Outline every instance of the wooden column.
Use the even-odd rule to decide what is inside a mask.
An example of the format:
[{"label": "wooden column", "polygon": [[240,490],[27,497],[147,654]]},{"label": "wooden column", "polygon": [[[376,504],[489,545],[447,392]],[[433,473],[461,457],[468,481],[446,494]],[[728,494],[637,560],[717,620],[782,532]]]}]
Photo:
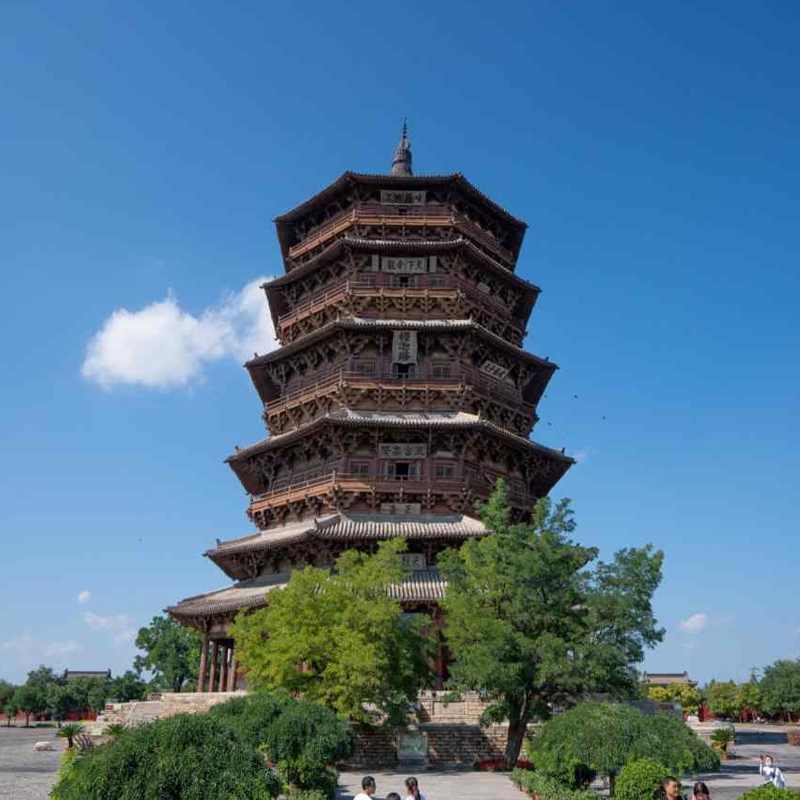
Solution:
[{"label": "wooden column", "polygon": [[225,692],[227,687],[228,667],[229,649],[227,645],[223,645],[221,648],[221,661],[218,691],[221,692]]},{"label": "wooden column", "polygon": [[211,646],[211,657],[210,674],[208,688],[209,692],[216,692],[217,665],[219,646],[216,641],[212,641]]},{"label": "wooden column", "polygon": [[205,691],[205,683],[207,667],[208,643],[208,635],[204,633],[202,641],[200,659],[198,679],[197,691],[201,693]]},{"label": "wooden column", "polygon": [[235,644],[232,643],[230,647],[230,659],[228,679],[227,691],[232,692],[236,690],[236,671],[235,648]]}]

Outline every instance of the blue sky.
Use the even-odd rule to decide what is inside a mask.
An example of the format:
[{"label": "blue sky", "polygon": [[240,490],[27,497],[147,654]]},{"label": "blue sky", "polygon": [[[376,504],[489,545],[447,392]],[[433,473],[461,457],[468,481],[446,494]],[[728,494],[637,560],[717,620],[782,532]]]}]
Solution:
[{"label": "blue sky", "polygon": [[258,2],[45,3],[28,0],[0,6],[0,290],[0,346],[6,375],[0,399],[0,676],[18,680],[35,664],[123,670],[133,657],[132,631],[181,597],[220,587],[227,579],[200,554],[215,541],[248,532],[243,490],[222,459],[263,434],[257,397],[241,364],[248,351],[269,347],[269,331],[251,281],[282,270],[272,220],[345,171],[387,172],[402,118],[408,115],[417,173],[460,172],[530,225],[517,271],[544,288],[525,346],[561,365],[541,408],[535,437],[580,459],[554,494],[574,498],[581,542],[598,545],[607,558],[619,547],[652,542],[668,554],[655,608],[668,636],[644,664],[648,670],[688,670],[696,678],[747,678],[749,667],[800,654],[800,608],[797,604],[798,288],[800,9],[793,2],[556,3],[269,4]]}]

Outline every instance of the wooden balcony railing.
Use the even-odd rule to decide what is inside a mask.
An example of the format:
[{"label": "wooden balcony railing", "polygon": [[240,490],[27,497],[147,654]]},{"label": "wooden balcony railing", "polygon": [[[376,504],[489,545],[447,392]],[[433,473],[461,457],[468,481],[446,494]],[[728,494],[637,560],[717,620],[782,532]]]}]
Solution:
[{"label": "wooden balcony railing", "polygon": [[[481,291],[476,285],[456,275],[440,274],[424,274],[407,276],[409,281],[407,285],[402,285],[396,275],[384,273],[359,273],[352,278],[342,280],[322,291],[316,293],[296,306],[290,311],[279,316],[278,321],[279,330],[283,330],[298,321],[321,311],[331,304],[345,299],[348,295],[361,296],[417,297],[424,296],[436,297],[448,295],[455,291],[461,291],[475,300],[489,304],[499,312],[510,315],[511,310],[506,302],[490,293]],[[523,326],[519,321],[510,319],[511,324],[523,331]]]},{"label": "wooden balcony railing", "polygon": [[[401,488],[409,494],[465,492],[470,489],[487,497],[494,487],[494,483],[476,475],[439,479],[423,476],[408,477],[370,476],[362,476],[334,470],[328,474],[308,480],[294,482],[261,494],[251,495],[249,509],[252,513],[327,493],[334,489],[342,491],[359,492],[368,491],[395,493]],[[533,498],[526,492],[513,487],[507,489],[509,499],[517,505],[530,505]]]},{"label": "wooden balcony railing", "polygon": [[405,387],[409,389],[429,388],[445,391],[458,391],[468,386],[477,387],[491,396],[500,396],[508,402],[521,406],[533,412],[534,406],[524,401],[521,390],[483,374],[476,370],[464,370],[449,376],[435,376],[431,370],[427,370],[425,375],[400,375],[388,370],[377,370],[372,373],[358,372],[341,368],[317,376],[312,380],[303,382],[275,400],[268,402],[266,409],[268,415],[279,413],[289,407],[312,399],[316,396],[323,396],[346,384],[362,386],[373,384],[387,384],[387,389]]},{"label": "wooden balcony railing", "polygon": [[459,225],[471,237],[479,241],[505,261],[514,264],[513,254],[490,234],[471,221],[447,207],[434,205],[412,206],[400,208],[379,204],[357,203],[351,208],[334,217],[324,224],[312,230],[299,242],[289,248],[288,255],[290,259],[295,259],[312,250],[357,223],[366,225],[403,226],[413,227]]}]

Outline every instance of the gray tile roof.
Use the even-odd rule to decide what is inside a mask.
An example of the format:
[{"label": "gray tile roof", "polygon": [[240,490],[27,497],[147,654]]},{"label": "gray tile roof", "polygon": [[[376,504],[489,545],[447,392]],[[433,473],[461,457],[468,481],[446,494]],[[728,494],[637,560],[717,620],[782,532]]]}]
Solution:
[{"label": "gray tile roof", "polygon": [[[194,617],[230,614],[244,608],[255,609],[266,605],[268,592],[286,586],[290,576],[288,572],[239,582],[223,589],[186,599],[165,610],[174,617]],[[433,602],[443,599],[446,584],[436,570],[426,570],[412,573],[400,584],[390,589],[390,596],[401,602]]]},{"label": "gray tile roof", "polygon": [[410,539],[462,539],[485,535],[486,529],[480,520],[464,515],[425,515],[407,516],[372,514],[336,514],[318,519],[313,518],[257,532],[248,536],[221,542],[204,554],[213,559],[223,559],[227,556],[265,550],[274,550],[310,538],[351,541],[370,539],[381,539],[403,536]]}]

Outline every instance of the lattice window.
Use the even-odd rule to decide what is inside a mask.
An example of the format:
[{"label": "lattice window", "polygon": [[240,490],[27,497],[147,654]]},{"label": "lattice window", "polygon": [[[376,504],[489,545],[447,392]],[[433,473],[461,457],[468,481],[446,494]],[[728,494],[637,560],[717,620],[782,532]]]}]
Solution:
[{"label": "lattice window", "polygon": [[421,477],[421,464],[414,462],[388,462],[385,466],[385,477],[394,480],[414,480]]},{"label": "lattice window", "polygon": [[455,475],[455,465],[452,463],[442,463],[440,462],[435,464],[435,478],[438,480],[444,480],[453,479]]},{"label": "lattice window", "polygon": [[452,365],[449,363],[434,363],[432,366],[432,378],[447,378],[451,377],[451,369]]},{"label": "lattice window", "polygon": [[373,361],[358,361],[353,363],[353,371],[359,374],[368,375],[373,375],[377,373],[377,364]]},{"label": "lattice window", "polygon": [[370,461],[350,461],[350,471],[353,476],[363,478],[369,477],[370,473]]}]

